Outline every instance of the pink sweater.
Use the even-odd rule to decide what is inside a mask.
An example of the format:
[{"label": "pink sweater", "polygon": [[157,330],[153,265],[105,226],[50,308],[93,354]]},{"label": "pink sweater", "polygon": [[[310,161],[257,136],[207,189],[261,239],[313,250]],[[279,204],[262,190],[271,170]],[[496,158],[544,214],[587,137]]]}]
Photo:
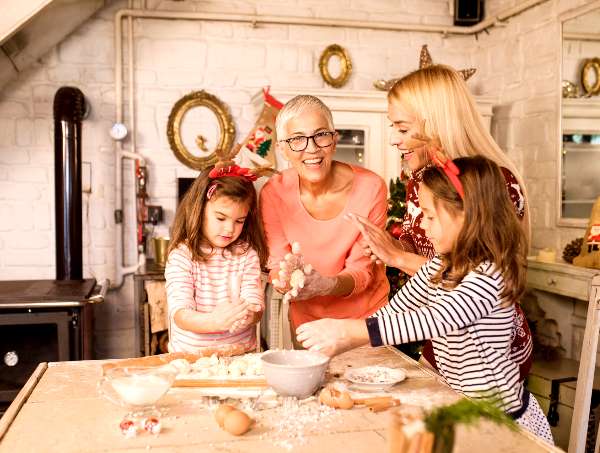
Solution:
[{"label": "pink sweater", "polygon": [[353,292],[346,297],[320,296],[304,301],[292,302],[290,308],[292,323],[295,328],[306,322],[323,318],[366,318],[387,303],[389,286],[383,265],[377,265],[365,256],[359,242],[361,235],[358,229],[349,221],[344,219],[344,214],[352,212],[368,218],[379,227],[385,227],[387,206],[387,188],[381,177],[366,169],[352,166],[354,173],[353,185],[345,209],[336,217],[329,220],[317,220],[308,213],[300,199],[298,173],[293,169],[284,170],[280,175],[272,176],[260,193],[260,208],[270,253],[268,266],[271,272],[271,278],[276,278],[280,262],[291,249],[291,244],[296,241],[300,243],[305,262],[312,264],[317,271],[326,276],[335,276],[342,272],[349,274],[353,277],[355,284]]},{"label": "pink sweater", "polygon": [[209,314],[217,304],[230,303],[232,281],[240,283],[239,294],[240,299],[259,304],[264,305],[264,295],[260,279],[260,265],[257,253],[251,248],[244,254],[234,255],[227,251],[223,257],[222,249],[216,249],[214,254],[204,262],[193,261],[191,253],[186,245],[181,244],[169,254],[165,272],[168,308],[169,330],[169,351],[174,352],[198,352],[200,348],[220,346],[228,344],[242,344],[248,350],[254,349],[256,342],[255,327],[251,326],[239,333],[220,332],[199,334],[182,329],[175,324],[174,315],[179,309],[189,309]]}]

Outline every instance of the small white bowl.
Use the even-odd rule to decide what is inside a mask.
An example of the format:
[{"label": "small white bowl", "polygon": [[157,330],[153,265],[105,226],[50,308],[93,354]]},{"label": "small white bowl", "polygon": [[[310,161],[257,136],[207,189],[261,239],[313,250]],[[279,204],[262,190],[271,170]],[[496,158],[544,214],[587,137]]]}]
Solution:
[{"label": "small white bowl", "polygon": [[324,377],[330,358],[320,353],[304,350],[273,350],[263,353],[261,358],[264,374],[267,382],[279,395],[286,396],[292,396],[302,399],[309,397],[317,390],[323,381]]}]

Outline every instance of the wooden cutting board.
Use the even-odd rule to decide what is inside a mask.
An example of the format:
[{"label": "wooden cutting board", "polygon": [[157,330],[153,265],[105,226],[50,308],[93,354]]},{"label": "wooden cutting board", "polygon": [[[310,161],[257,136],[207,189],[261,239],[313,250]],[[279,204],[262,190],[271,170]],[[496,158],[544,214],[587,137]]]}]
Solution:
[{"label": "wooden cutting board", "polygon": [[[215,354],[221,357],[229,357],[243,354],[245,350],[241,347],[216,348],[207,348],[202,350],[201,354],[197,354],[178,352],[136,358],[122,359],[107,363],[102,365],[102,373],[105,374],[109,370],[114,368],[135,367],[158,367],[163,366],[177,359],[184,359],[191,363],[193,363],[202,357],[209,357]],[[257,377],[258,378],[243,378],[221,379],[210,378],[190,379],[178,379],[173,383],[173,387],[188,388],[257,388],[268,387],[266,379]]]},{"label": "wooden cutting board", "polygon": [[245,388],[250,387],[254,388],[259,387],[268,387],[267,381],[263,378],[255,378],[243,379],[240,378],[236,379],[178,379],[173,383],[172,387],[186,387],[219,388],[230,387]]},{"label": "wooden cutting board", "polygon": [[180,352],[169,353],[151,356],[116,360],[113,362],[109,362],[102,365],[102,373],[104,374],[110,369],[118,367],[157,367],[165,365],[176,359],[186,359],[188,362],[193,363],[202,357],[208,357],[215,355],[222,357],[229,357],[244,354],[245,350],[242,346],[234,345],[228,347],[218,348],[204,348],[200,353],[196,354]]}]

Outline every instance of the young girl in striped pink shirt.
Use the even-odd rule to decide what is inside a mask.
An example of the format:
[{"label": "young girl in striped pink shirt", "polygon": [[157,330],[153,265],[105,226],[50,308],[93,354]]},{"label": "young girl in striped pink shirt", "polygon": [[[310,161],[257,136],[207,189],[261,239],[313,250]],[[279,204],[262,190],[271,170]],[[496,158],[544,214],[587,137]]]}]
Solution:
[{"label": "young girl in striped pink shirt", "polygon": [[165,273],[168,305],[169,327],[169,350],[197,353],[203,348],[218,348],[230,345],[249,351],[256,347],[255,325],[260,319],[264,306],[264,295],[260,278],[261,266],[265,264],[268,255],[257,207],[257,197],[253,182],[257,177],[248,170],[232,165],[204,171],[200,174],[186,194],[176,213]]}]

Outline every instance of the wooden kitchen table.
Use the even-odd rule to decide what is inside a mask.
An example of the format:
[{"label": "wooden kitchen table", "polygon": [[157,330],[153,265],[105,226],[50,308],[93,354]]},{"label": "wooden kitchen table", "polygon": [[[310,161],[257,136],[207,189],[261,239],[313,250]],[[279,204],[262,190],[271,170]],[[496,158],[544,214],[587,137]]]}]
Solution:
[{"label": "wooden kitchen table", "polygon": [[[288,401],[276,408],[256,411],[257,425],[244,436],[234,437],[218,427],[213,417],[209,398],[200,396],[194,388],[174,388],[160,401],[165,413],[162,419],[163,430],[157,436],[143,432],[132,438],[124,438],[118,426],[125,412],[99,395],[96,389],[103,360],[41,364],[0,422],[0,452],[90,452],[111,451],[142,452],[150,451],[201,452],[209,451],[230,452],[259,452],[264,453],[280,451],[315,452],[385,452],[389,412],[372,413],[368,409],[356,407],[350,411],[332,410],[318,405],[314,400],[302,404]],[[330,380],[337,380],[347,368],[377,364],[405,368],[407,379],[394,387],[393,393],[404,402],[432,406],[454,401],[459,397],[429,370],[392,348],[366,348],[351,351],[332,359],[329,371]],[[488,423],[481,423],[475,427],[458,429],[455,452],[525,452],[529,453],[561,451],[522,431],[513,431]]]}]

